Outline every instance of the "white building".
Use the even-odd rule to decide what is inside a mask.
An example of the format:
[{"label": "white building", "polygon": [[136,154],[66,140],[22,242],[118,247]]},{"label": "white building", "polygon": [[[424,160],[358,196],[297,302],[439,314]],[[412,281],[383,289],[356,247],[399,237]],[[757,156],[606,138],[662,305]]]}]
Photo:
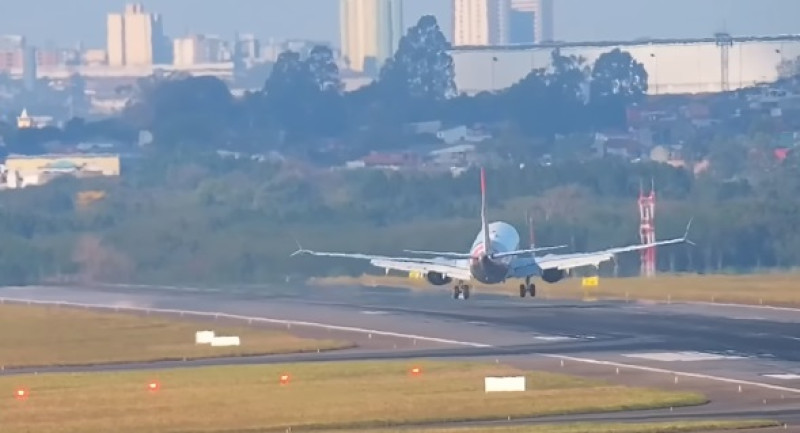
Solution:
[{"label": "white building", "polygon": [[[624,42],[586,43],[493,47],[456,47],[450,52],[454,59],[456,84],[459,91],[469,94],[506,88],[519,81],[534,69],[549,67],[552,50],[559,46],[562,55],[583,56],[590,65],[602,54],[617,48],[627,51],[639,62],[643,64],[649,75],[649,94],[662,94],[717,92],[723,88],[722,48],[718,47],[714,38],[688,40],[657,40]],[[763,82],[775,81],[778,77],[777,65],[782,61],[797,58],[800,54],[800,34],[769,37],[734,37],[729,51],[727,64],[729,89],[733,90]]]},{"label": "white building", "polygon": [[107,20],[107,48],[109,65],[117,67],[130,66],[142,66],[162,63],[166,60],[165,45],[166,37],[164,36],[163,25],[160,15],[146,12],[141,4],[127,4],[123,14],[109,14]]},{"label": "white building", "polygon": [[453,0],[453,35],[452,42],[454,46],[484,46],[509,44],[510,21],[510,0]]},{"label": "white building", "polygon": [[177,38],[173,40],[173,65],[183,67],[204,64],[211,64],[232,61],[232,54],[230,45],[218,36],[214,35],[192,35],[182,38]]},{"label": "white building", "polygon": [[340,34],[342,54],[350,70],[362,72],[369,68],[369,62],[377,63],[377,46],[378,22],[377,17],[378,5],[376,0],[340,0]]}]

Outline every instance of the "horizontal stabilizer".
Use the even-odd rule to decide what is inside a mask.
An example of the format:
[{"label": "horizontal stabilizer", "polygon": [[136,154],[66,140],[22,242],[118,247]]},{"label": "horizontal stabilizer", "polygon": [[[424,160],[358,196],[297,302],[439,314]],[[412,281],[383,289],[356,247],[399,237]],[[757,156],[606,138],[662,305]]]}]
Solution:
[{"label": "horizontal stabilizer", "polygon": [[[562,245],[558,246],[541,247],[530,249],[505,252],[499,253],[495,253],[490,256],[492,258],[500,258],[504,257],[528,255],[543,251],[565,248],[568,245]],[[467,253],[447,252],[428,251],[410,250],[404,250],[405,253],[442,257],[444,258],[463,259],[470,258],[471,254]]]}]

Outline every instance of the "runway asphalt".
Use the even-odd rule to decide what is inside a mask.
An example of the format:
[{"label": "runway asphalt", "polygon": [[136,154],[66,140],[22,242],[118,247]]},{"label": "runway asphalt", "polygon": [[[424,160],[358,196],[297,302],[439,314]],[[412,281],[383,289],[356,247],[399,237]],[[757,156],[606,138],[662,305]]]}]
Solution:
[{"label": "runway asphalt", "polygon": [[[85,289],[45,287],[0,288],[0,299],[67,302],[149,309],[175,309],[317,323],[357,329],[331,331],[317,326],[293,326],[294,330],[325,335],[345,333],[363,339],[368,333],[372,342],[385,342],[386,348],[364,348],[352,351],[277,356],[85,367],[37,368],[36,372],[137,369],[252,363],[372,359],[476,357],[511,358],[541,362],[563,360],[589,368],[620,368],[652,374],[680,377],[715,381],[731,388],[742,386],[769,394],[771,399],[780,394],[787,404],[769,405],[779,413],[766,414],[767,408],[753,408],[751,415],[800,424],[800,311],[760,308],[680,304],[643,304],[619,302],[583,302],[522,299],[475,294],[469,301],[451,299],[449,292],[417,293],[381,289],[339,288],[294,289],[232,294],[126,288]],[[646,420],[685,416],[714,417],[708,411],[677,410],[671,413],[659,412]],[[607,420],[629,420],[641,413],[597,415]],[[4,372],[8,374],[31,373],[30,368]],[[717,408],[709,411],[724,412],[726,408]]]}]

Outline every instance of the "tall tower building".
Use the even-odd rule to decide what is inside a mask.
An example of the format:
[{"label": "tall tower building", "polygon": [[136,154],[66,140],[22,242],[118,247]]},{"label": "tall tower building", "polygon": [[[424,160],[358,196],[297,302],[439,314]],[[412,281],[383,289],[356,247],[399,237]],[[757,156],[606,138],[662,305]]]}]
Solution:
[{"label": "tall tower building", "polygon": [[537,0],[538,6],[536,13],[536,21],[535,25],[536,31],[536,42],[551,42],[555,40],[554,23],[554,0]]},{"label": "tall tower building", "polygon": [[399,41],[404,32],[403,19],[403,5],[402,0],[340,0],[340,23],[341,51],[350,69],[372,75],[376,74],[385,61],[393,55],[399,45]]},{"label": "tall tower building", "polygon": [[511,39],[512,43],[540,43],[554,40],[554,0],[511,0]]},{"label": "tall tower building", "polygon": [[509,43],[510,19],[510,0],[454,0],[453,9],[453,28],[454,32],[453,39],[453,45],[458,46],[473,45],[471,46],[503,45]]},{"label": "tall tower building", "polygon": [[385,63],[387,59],[391,58],[399,47],[400,40],[403,36],[405,29],[403,19],[403,0],[377,0],[378,4],[377,13],[378,26],[377,27],[378,36],[377,51],[377,62],[381,66]]},{"label": "tall tower building", "polygon": [[340,23],[341,51],[346,63],[352,71],[364,72],[370,62],[375,63],[377,55],[377,9],[377,0],[340,0]]},{"label": "tall tower building", "polygon": [[124,14],[109,14],[107,18],[107,53],[108,65],[116,67],[121,67],[125,65],[125,41],[124,18]]},{"label": "tall tower building", "polygon": [[163,23],[160,15],[146,12],[142,4],[127,4],[123,14],[109,14],[107,21],[107,38],[108,64],[114,66],[141,66],[167,62],[167,54],[166,39],[163,29]]},{"label": "tall tower building", "polygon": [[531,44],[537,42],[536,33],[536,25],[537,11],[539,0],[511,0],[510,23],[509,39],[511,44]]}]

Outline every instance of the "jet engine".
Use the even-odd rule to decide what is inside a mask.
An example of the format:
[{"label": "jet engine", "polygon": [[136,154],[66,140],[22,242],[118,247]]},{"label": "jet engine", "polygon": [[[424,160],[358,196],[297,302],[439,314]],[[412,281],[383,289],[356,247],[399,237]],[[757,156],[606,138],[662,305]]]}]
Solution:
[{"label": "jet engine", "polygon": [[548,283],[555,283],[563,279],[565,275],[565,271],[560,269],[549,269],[544,269],[541,275],[542,280]]},{"label": "jet engine", "polygon": [[444,285],[449,283],[453,280],[449,277],[445,276],[440,273],[436,272],[429,272],[425,275],[427,280],[430,284],[438,286]]}]

